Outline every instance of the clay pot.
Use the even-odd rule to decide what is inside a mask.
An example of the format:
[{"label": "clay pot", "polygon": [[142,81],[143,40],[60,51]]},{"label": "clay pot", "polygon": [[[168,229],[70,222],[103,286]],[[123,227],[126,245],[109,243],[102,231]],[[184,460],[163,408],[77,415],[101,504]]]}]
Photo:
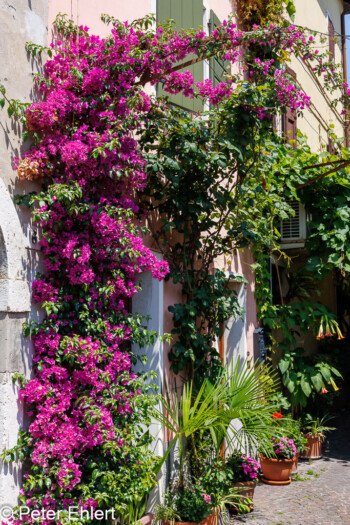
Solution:
[{"label": "clay pot", "polygon": [[[244,482],[239,482],[233,483],[232,487],[242,490],[238,490],[237,494],[241,496],[242,496],[242,503],[245,503],[245,498],[250,498],[248,499],[253,500],[254,493],[256,484],[254,481],[248,481]],[[235,505],[229,506],[230,511],[234,512],[238,510],[236,506]],[[254,507],[253,503],[250,506],[250,510],[252,511]]]},{"label": "clay pot", "polygon": [[139,519],[137,523],[141,523],[143,525],[152,525],[153,519],[154,521],[155,514],[153,513],[147,513],[147,514],[140,519]]},{"label": "clay pot", "polygon": [[240,489],[240,488],[243,490],[239,490],[237,494],[242,495],[252,500],[254,495],[254,492],[256,484],[254,481],[247,481],[245,482],[239,482],[233,483],[233,487]]},{"label": "clay pot", "polygon": [[311,460],[323,458],[322,457],[322,436],[319,435],[315,436],[310,435],[312,434],[308,434],[303,436],[308,440],[307,446],[302,453],[301,452],[300,458],[305,459],[313,459]]},{"label": "clay pot", "polygon": [[298,464],[299,454],[298,452],[293,460],[292,469],[291,474],[295,474],[296,473],[298,469]]},{"label": "clay pot", "polygon": [[[218,511],[214,511],[212,515],[207,516],[204,520],[201,521],[199,525],[218,525]],[[165,521],[165,525],[198,525],[197,523],[193,522],[179,522]]]},{"label": "clay pot", "polygon": [[291,476],[292,466],[295,458],[291,459],[281,459],[269,458],[261,457],[260,460],[263,476],[261,479],[264,483],[272,485],[285,485],[291,482],[290,474]]}]

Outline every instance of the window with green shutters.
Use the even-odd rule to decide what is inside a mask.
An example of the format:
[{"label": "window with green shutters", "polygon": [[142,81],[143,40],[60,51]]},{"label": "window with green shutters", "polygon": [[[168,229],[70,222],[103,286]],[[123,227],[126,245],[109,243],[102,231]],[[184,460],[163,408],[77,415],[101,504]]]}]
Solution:
[{"label": "window with green shutters", "polygon": [[[230,65],[228,61],[223,59],[217,58],[212,58],[209,63],[209,77],[212,81],[214,87],[225,79],[225,75],[229,70]],[[214,12],[213,10],[210,11],[209,34],[211,34],[215,28],[222,24],[221,22]]]},{"label": "window with green shutters", "polygon": [[[172,18],[175,22],[175,27],[177,30],[203,27],[203,0],[157,0],[157,23],[162,22]],[[157,84],[157,96],[167,95],[172,103],[177,105],[192,112],[203,111],[203,102],[199,99],[191,99],[180,94],[175,95],[171,95],[163,90],[161,82]],[[195,83],[204,80],[204,65],[202,61],[185,68],[192,73]],[[186,60],[191,59],[190,55]]]}]

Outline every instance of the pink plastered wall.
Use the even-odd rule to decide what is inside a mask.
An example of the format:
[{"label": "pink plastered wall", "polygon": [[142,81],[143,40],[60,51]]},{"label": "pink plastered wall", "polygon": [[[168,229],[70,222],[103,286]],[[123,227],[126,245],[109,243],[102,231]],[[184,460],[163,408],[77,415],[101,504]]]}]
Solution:
[{"label": "pink plastered wall", "polygon": [[221,22],[228,19],[229,15],[234,11],[233,3],[232,0],[205,0],[205,2],[204,2],[209,8],[213,10]]},{"label": "pink plastered wall", "polygon": [[96,1],[92,0],[49,0],[49,12],[48,16],[49,40],[52,39],[52,25],[54,20],[59,12],[67,14],[75,22],[80,25],[88,26],[91,33],[104,37],[110,32],[110,28],[101,21],[100,14],[108,14],[122,21],[130,21],[144,16],[155,10],[152,0],[100,0]]}]

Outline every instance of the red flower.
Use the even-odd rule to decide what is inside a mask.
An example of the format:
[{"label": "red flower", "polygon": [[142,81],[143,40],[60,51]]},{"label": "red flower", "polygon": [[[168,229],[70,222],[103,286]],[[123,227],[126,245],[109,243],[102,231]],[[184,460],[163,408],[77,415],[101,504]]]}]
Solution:
[{"label": "red flower", "polygon": [[325,394],[329,392],[325,387],[322,387],[321,391],[320,392],[321,394]]},{"label": "red flower", "polygon": [[272,415],[273,419],[278,419],[283,418],[283,415],[279,412],[274,412]]}]

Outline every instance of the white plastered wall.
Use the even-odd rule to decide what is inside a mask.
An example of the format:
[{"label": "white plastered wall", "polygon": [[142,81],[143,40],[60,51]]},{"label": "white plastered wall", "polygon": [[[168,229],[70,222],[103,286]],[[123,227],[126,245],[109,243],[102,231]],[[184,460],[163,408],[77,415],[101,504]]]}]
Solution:
[{"label": "white plastered wall", "polygon": [[[132,312],[140,314],[144,316],[151,316],[146,325],[149,331],[154,331],[161,335],[163,334],[163,302],[164,290],[163,283],[152,277],[151,272],[146,272],[141,275],[142,286],[142,290],[132,298]],[[137,345],[133,345],[132,351],[138,355],[146,355],[149,360],[145,365],[138,363],[135,368],[135,373],[142,372],[155,372],[157,377],[148,381],[156,384],[159,392],[163,391],[163,344],[158,337],[151,347],[141,348]],[[152,450],[156,456],[163,456],[164,451],[163,444],[163,430],[161,425],[154,421],[149,429],[154,439]],[[159,501],[164,492],[165,479],[164,468],[160,477],[159,476],[158,490],[152,492],[149,503],[150,511]],[[159,259],[163,258],[157,252],[152,253]]]},{"label": "white plastered wall", "polygon": [[[238,303],[242,311],[242,316],[233,316],[225,323],[223,337],[224,335],[224,349],[225,363],[229,364],[232,363],[234,367],[238,359],[240,362],[240,367],[247,360],[247,332],[246,309],[246,290],[247,286],[245,282],[236,281],[231,279],[230,281],[230,285],[237,294]],[[227,275],[229,278],[229,273]]]},{"label": "white plastered wall", "polygon": [[[26,253],[26,242],[16,210],[3,181],[0,179],[0,310],[0,430],[0,451],[16,445],[19,427],[23,425],[23,408],[18,399],[18,389],[12,382],[13,372],[24,372],[21,334],[23,321],[30,310],[30,296],[29,285],[25,277]],[[1,463],[0,472],[0,504],[16,505],[20,484],[20,467],[16,464],[5,465]]]},{"label": "white plastered wall", "polygon": [[[223,334],[224,342],[224,355],[225,363],[229,366],[235,367],[238,361],[240,370],[245,365],[247,358],[247,331],[246,308],[247,283],[234,280],[235,274],[231,274],[227,271],[227,279],[230,275],[234,278],[230,280],[230,287],[236,292],[239,306],[242,312],[240,316],[233,316],[226,321]],[[236,430],[239,430],[242,425],[239,419],[234,419],[231,423]],[[229,432],[228,436],[229,442],[233,438],[232,432]],[[228,454],[230,450],[227,442],[226,445]],[[244,278],[243,274],[237,277]]]}]

